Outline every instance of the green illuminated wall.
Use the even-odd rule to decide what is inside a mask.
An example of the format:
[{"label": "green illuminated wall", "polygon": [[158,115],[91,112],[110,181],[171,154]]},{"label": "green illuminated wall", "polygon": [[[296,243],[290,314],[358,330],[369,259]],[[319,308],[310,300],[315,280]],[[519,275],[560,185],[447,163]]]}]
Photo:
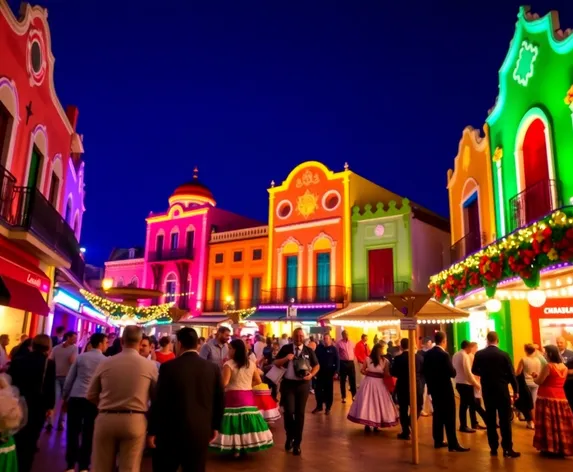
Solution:
[{"label": "green illuminated wall", "polygon": [[[572,110],[564,100],[573,83],[573,35],[561,40],[554,39],[553,31],[559,28],[557,17],[550,15],[537,19],[528,19],[527,10],[521,7],[514,37],[509,51],[499,73],[500,89],[496,105],[486,121],[490,130],[490,142],[492,156],[498,146],[504,153],[499,163],[492,162],[494,184],[497,234],[498,238],[510,232],[510,199],[518,193],[515,152],[521,143],[517,142],[521,125],[525,127],[529,117],[538,116],[547,121],[553,153],[559,200],[563,204],[568,204],[573,194],[573,134]],[[502,179],[501,190],[498,182],[497,165],[501,165]]]},{"label": "green illuminated wall", "polygon": [[352,220],[352,275],[353,293],[358,301],[368,299],[368,251],[372,249],[392,248],[394,261],[394,282],[403,282],[410,284],[412,277],[412,258],[410,228],[410,218],[411,208],[407,199],[403,199],[399,209],[394,201],[390,202],[386,209],[382,203],[378,203],[374,211],[371,205],[366,205],[363,210],[357,206],[353,207]]}]

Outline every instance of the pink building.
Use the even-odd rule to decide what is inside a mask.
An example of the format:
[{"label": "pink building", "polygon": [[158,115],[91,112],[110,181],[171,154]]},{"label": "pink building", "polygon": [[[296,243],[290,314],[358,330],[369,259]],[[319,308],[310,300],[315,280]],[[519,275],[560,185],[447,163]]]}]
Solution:
[{"label": "pink building", "polygon": [[195,168],[193,180],[177,187],[168,200],[169,206],[164,213],[151,213],[146,220],[147,224],[145,246],[142,250],[137,248],[116,250],[105,265],[105,277],[112,279],[114,286],[129,285],[164,291],[163,298],[153,303],[174,302],[178,307],[194,315],[201,314],[205,297],[206,278],[208,266],[208,245],[212,233],[261,226],[259,222],[216,207],[216,202],[210,190],[198,180],[198,172]]}]

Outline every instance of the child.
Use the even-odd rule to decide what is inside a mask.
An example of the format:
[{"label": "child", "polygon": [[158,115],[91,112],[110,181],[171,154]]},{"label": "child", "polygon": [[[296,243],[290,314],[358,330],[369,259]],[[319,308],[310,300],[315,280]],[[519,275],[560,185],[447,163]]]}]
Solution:
[{"label": "child", "polygon": [[253,388],[255,403],[260,412],[268,424],[273,423],[282,417],[278,408],[277,402],[273,399],[271,390],[267,384],[261,383]]},{"label": "child", "polygon": [[0,374],[0,471],[5,472],[17,472],[18,468],[16,450],[13,435],[22,425],[24,421],[24,406],[21,402],[16,390],[11,387],[9,377],[4,374]]}]

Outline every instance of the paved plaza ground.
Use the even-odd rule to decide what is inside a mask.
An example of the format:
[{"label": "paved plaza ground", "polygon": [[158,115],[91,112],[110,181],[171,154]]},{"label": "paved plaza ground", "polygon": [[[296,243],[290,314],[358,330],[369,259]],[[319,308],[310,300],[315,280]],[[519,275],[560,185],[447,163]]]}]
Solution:
[{"label": "paved plaza ground", "polygon": [[[458,434],[463,445],[472,448],[469,453],[450,453],[446,450],[434,450],[431,435],[431,417],[420,419],[421,432],[420,439],[420,465],[416,467],[410,464],[411,454],[410,442],[399,441],[396,437],[399,427],[383,430],[377,434],[365,435],[363,428],[350,422],[345,418],[351,403],[341,404],[338,395],[331,416],[309,414],[316,403],[311,395],[308,403],[304,438],[301,458],[284,452],[284,433],[281,421],[272,428],[275,435],[275,447],[267,451],[251,455],[244,459],[236,460],[213,456],[208,465],[208,472],[258,471],[273,472],[315,472],[319,471],[338,472],[353,472],[359,470],[363,472],[395,472],[407,470],[428,471],[447,470],[469,472],[476,472],[504,470],[508,472],[521,471],[535,472],[555,468],[572,467],[572,459],[543,459],[532,447],[533,431],[526,430],[524,422],[514,422],[514,433],[515,449],[523,453],[521,458],[513,460],[490,457],[485,430],[472,434]],[[65,432],[43,433],[33,472],[65,472]],[[151,472],[150,460],[145,459],[141,472]]]}]

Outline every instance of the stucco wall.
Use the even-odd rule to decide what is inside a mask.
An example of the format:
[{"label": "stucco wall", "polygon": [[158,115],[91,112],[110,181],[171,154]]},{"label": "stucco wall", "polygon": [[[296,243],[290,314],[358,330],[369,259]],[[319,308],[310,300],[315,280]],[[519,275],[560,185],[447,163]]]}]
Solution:
[{"label": "stucco wall", "polygon": [[439,272],[450,265],[450,234],[421,221],[411,217],[412,265],[412,290],[417,291],[428,291],[428,285],[431,276]]},{"label": "stucco wall", "polygon": [[140,258],[141,259],[130,259],[122,261],[105,262],[105,273],[104,278],[109,278],[113,280],[113,286],[118,287],[120,279],[122,281],[124,286],[128,286],[136,277],[138,287],[145,288],[151,288],[144,285],[143,281],[144,263],[145,265],[144,259]]}]

